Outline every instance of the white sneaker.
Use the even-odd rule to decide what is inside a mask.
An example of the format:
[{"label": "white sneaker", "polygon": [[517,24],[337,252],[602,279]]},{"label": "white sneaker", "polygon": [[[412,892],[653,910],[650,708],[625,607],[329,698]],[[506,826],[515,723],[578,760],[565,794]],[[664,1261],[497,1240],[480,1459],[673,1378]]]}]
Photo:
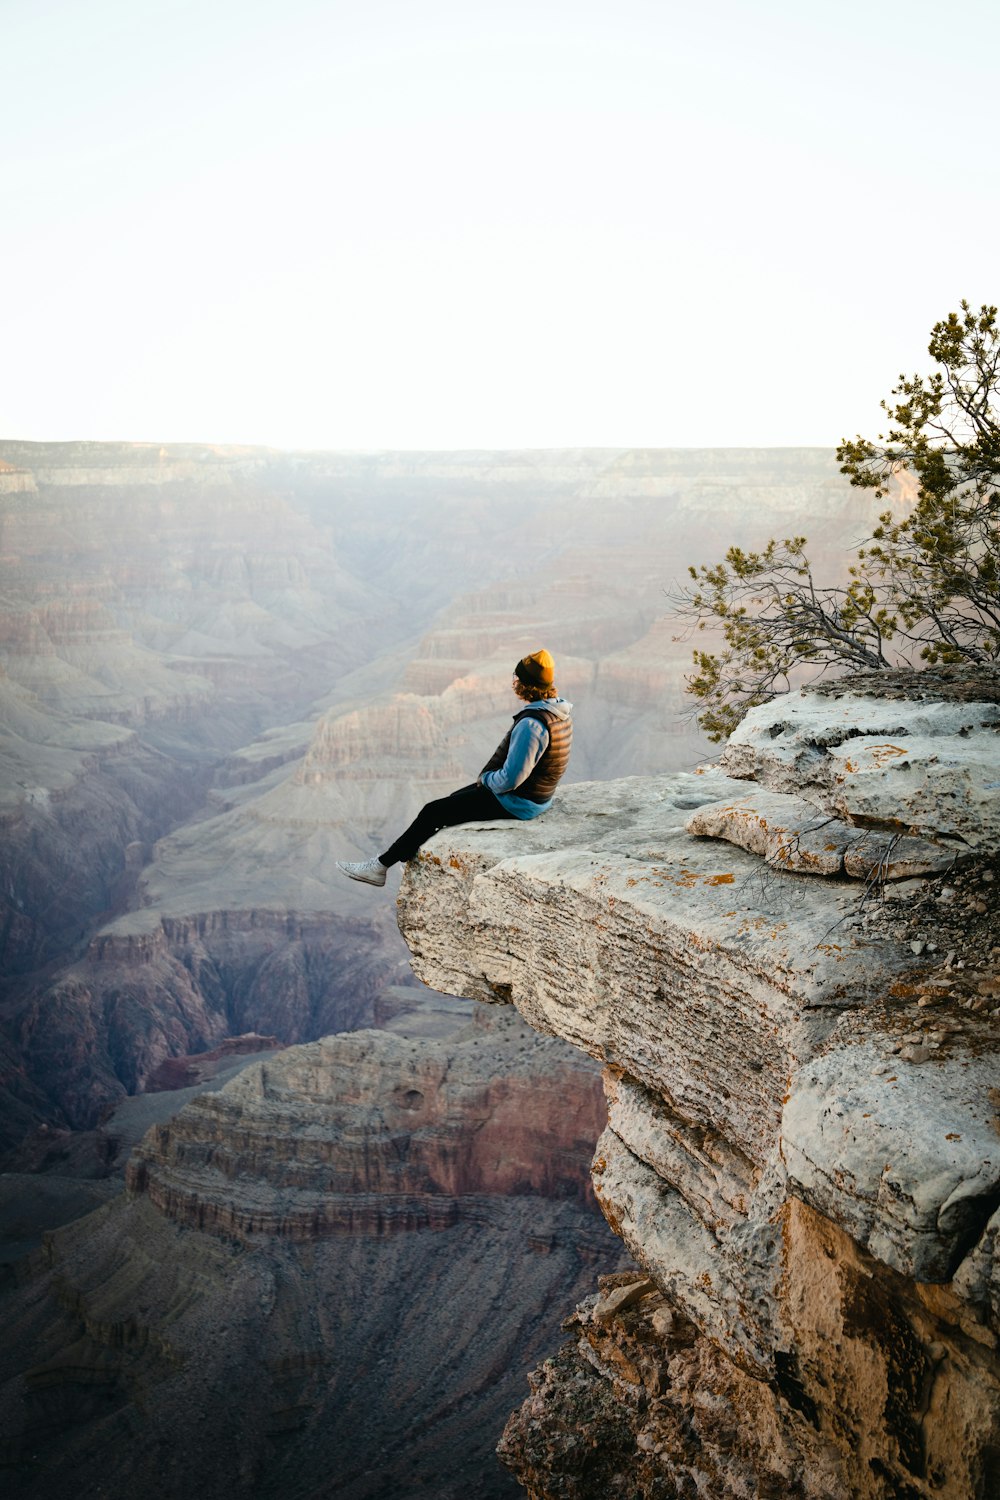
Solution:
[{"label": "white sneaker", "polygon": [[387,869],[376,856],[375,857],[363,862],[352,862],[336,861],[337,868],[349,877],[354,880],[380,887],[385,885]]}]

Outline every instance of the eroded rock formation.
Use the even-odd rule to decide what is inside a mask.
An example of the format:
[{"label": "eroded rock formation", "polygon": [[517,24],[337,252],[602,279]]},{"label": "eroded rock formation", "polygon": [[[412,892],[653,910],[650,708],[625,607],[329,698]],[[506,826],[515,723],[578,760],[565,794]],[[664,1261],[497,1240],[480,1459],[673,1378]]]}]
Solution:
[{"label": "eroded rock formation", "polygon": [[798,1495],[813,1500],[990,1495],[1000,1483],[1000,1271],[1000,1107],[996,1060],[1000,1021],[1000,921],[993,896],[1000,852],[1000,679],[947,673],[866,698],[864,682],[790,696],[748,716],[717,767],[686,775],[569,787],[546,818],[524,828],[496,825],[441,834],[407,870],[398,911],[419,977],[448,992],[513,1003],[540,1032],[562,1036],[604,1063],[610,1120],[593,1160],[594,1187],[607,1217],[650,1278],[592,1297],[576,1314],[576,1340],[532,1377],[533,1394],[507,1430],[502,1451],[533,1497]]},{"label": "eroded rock formation", "polygon": [[[583,1170],[605,1114],[596,1075],[574,1065],[574,1056],[546,1044],[521,1023],[503,1026],[482,1016],[443,1047],[373,1030],[329,1037],[249,1068],[221,1092],[204,1094],[168,1124],[154,1129],[130,1159],[126,1180],[172,1219],[242,1238],[265,1233],[299,1241],[338,1231],[388,1232],[452,1224],[480,1198],[530,1195],[581,1202],[589,1199],[589,1182]],[[497,1076],[497,1056],[507,1061]]]},{"label": "eroded rock formation", "polygon": [[212,1048],[229,1036],[250,1031],[279,1031],[281,1042],[292,1043],[321,1034],[371,1024],[375,998],[396,973],[397,961],[379,941],[379,925],[328,912],[308,915],[253,908],[181,917],[142,912],[93,938],[86,955],[24,1004],[17,1019],[20,1056],[70,1127],[88,1130],[125,1094],[141,1091],[166,1059]]},{"label": "eroded rock formation", "polygon": [[51,1235],[4,1292],[5,1335],[0,1352],[0,1408],[5,1476],[12,1493],[38,1500],[147,1491],[166,1497],[335,1493],[353,1500],[426,1492],[451,1500],[496,1500],[517,1490],[492,1456],[497,1432],[525,1374],[556,1333],[565,1288],[580,1296],[616,1243],[591,1201],[587,1163],[604,1114],[598,1070],[562,1043],[541,1038],[517,1018],[448,1001],[437,1011],[414,991],[410,1002],[399,992],[385,1030],[324,1039],[253,1063],[217,1093],[203,1094],[146,1136],[129,1163],[129,1192]]}]

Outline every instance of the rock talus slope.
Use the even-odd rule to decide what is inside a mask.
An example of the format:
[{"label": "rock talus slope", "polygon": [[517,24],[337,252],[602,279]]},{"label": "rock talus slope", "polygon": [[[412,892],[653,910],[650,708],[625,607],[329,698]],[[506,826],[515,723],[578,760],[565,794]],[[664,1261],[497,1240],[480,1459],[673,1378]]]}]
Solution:
[{"label": "rock talus slope", "polygon": [[945,672],[794,694],[748,716],[716,766],[689,774],[569,787],[548,815],[525,828],[493,823],[440,834],[407,869],[398,914],[419,978],[445,991],[514,1004],[536,1029],[564,1037],[603,1062],[610,1117],[591,1168],[598,1201],[648,1278],[605,1279],[572,1320],[575,1340],[532,1376],[532,1396],[510,1422],[500,1451],[532,1496],[801,1496],[805,1500],[941,1496],[985,1499],[1000,1489],[1000,1073],[1000,925],[995,894],[1000,867],[1000,677]]}]

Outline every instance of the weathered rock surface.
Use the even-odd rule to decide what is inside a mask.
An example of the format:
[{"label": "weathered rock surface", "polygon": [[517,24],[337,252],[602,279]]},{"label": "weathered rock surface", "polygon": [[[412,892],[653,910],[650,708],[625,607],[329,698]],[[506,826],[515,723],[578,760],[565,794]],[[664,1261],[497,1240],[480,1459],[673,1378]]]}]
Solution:
[{"label": "weathered rock surface", "polygon": [[773,1145],[789,1073],[831,1029],[839,1011],[916,967],[907,943],[862,941],[849,924],[858,894],[849,884],[806,881],[783,885],[758,859],[727,844],[692,839],[684,830],[692,808],[733,795],[739,785],[713,771],[568,787],[549,814],[529,825],[489,824],[438,837],[412,866],[400,891],[399,916],[418,977],[437,989],[484,1000],[511,999],[533,1025],[564,1038],[663,1092],[691,1119],[723,1133],[752,1159],[765,1160]]},{"label": "weathered rock surface", "polygon": [[934,1024],[945,1030],[928,1032],[936,1047],[921,1047],[925,1065],[917,1066],[892,1048],[899,1033],[890,1013],[845,1016],[814,1058],[792,1080],[782,1126],[782,1151],[794,1193],[848,1230],[854,1240],[886,1264],[920,1282],[950,1282],[971,1248],[978,1244],[1000,1199],[1000,1101],[996,1097],[998,1024],[990,1015]]},{"label": "weathered rock surface", "polygon": [[788,872],[830,876],[844,874],[856,878],[884,881],[904,879],[953,868],[956,858],[954,847],[896,833],[877,833],[829,814],[820,806],[801,797],[759,789],[736,800],[712,804],[693,813],[686,826],[691,834],[720,838],[764,857],[770,866]]},{"label": "weathered rock surface", "polygon": [[777,699],[748,716],[730,738],[720,762],[729,775],[750,777],[773,791],[802,793],[855,826],[873,826],[947,842],[956,855],[968,850],[988,852],[1000,847],[1000,776],[997,745],[1000,734],[1000,673],[983,670],[979,698],[913,701],[859,696],[847,687],[835,697],[806,691]]},{"label": "weathered rock surface", "polygon": [[[610,1119],[594,1158],[594,1186],[605,1213],[654,1284],[625,1307],[577,1316],[577,1342],[533,1378],[533,1395],[504,1437],[503,1454],[533,1496],[674,1496],[931,1497],[985,1497],[999,1484],[1000,1388],[997,1251],[1000,1155],[996,1049],[1000,1031],[1000,914],[990,901],[1000,854],[990,782],[1000,783],[1000,722],[990,683],[954,703],[830,694],[795,694],[749,716],[723,755],[723,771],[568,788],[548,815],[527,827],[493,824],[440,834],[407,869],[398,919],[420,978],[446,990],[514,1004],[530,1022],[604,1060]],[[954,921],[937,942],[931,908],[967,910],[976,935],[957,957]],[[904,905],[882,899],[892,877],[909,877]],[[853,868],[845,855],[855,841],[868,853]],[[936,848],[948,850],[948,874],[938,873]]]}]

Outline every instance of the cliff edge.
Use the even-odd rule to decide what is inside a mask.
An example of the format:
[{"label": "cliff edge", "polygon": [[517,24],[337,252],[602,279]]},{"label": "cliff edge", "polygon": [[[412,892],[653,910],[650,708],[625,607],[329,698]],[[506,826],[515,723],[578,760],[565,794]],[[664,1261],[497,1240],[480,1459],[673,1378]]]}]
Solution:
[{"label": "cliff edge", "polygon": [[847,681],[790,695],[748,715],[716,766],[684,774],[572,786],[537,823],[470,825],[438,835],[406,869],[398,917],[420,979],[445,992],[514,1005],[538,1031],[563,1037],[604,1063],[609,1120],[592,1164],[594,1187],[606,1216],[647,1275],[606,1278],[567,1323],[575,1339],[531,1377],[532,1396],[510,1420],[499,1451],[532,1496],[851,1497],[985,1497],[1000,1491],[1000,1100],[997,1040],[1000,1035],[1000,674],[943,671]]}]

